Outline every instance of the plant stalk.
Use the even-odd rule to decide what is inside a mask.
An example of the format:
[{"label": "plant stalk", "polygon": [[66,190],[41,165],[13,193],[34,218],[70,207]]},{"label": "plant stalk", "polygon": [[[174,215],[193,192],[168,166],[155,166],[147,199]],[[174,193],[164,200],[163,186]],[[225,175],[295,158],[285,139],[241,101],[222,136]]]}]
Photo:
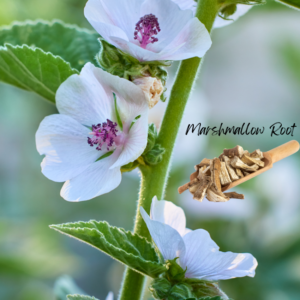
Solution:
[{"label": "plant stalk", "polygon": [[[140,235],[151,241],[151,237],[145,224],[139,212],[141,205],[149,214],[152,199],[155,195],[159,200],[163,199],[170,167],[171,158],[185,107],[193,87],[199,68],[201,62],[201,58],[191,58],[181,62],[177,74],[170,96],[169,101],[160,130],[157,141],[165,150],[162,162],[154,166],[140,166],[142,179],[134,229],[135,233]],[[128,268],[125,271],[122,286],[120,293],[119,300],[139,300],[142,298],[146,279],[144,276]],[[198,0],[198,4],[196,13],[196,17],[204,24],[210,33],[215,19],[220,8],[217,0]]]}]

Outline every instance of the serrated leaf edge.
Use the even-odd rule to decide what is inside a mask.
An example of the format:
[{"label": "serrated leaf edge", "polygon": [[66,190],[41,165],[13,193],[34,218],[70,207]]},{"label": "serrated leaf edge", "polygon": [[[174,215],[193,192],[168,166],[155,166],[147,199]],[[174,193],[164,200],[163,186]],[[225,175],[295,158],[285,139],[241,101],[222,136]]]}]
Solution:
[{"label": "serrated leaf edge", "polygon": [[100,36],[96,31],[80,27],[74,24],[69,24],[57,19],[51,20],[53,21],[48,21],[40,19],[35,19],[37,20],[16,21],[15,21],[8,25],[4,25],[0,26],[0,31],[3,30],[10,30],[14,27],[17,26],[21,26],[28,25],[35,26],[39,24],[49,25],[50,27],[56,25],[54,24],[59,24],[67,28],[74,29],[79,30],[77,31],[85,32],[91,34],[96,34]]},{"label": "serrated leaf edge", "polygon": [[[86,230],[96,232],[96,233],[101,235],[100,237],[101,239],[105,239],[104,235],[98,230],[95,228],[85,228],[75,227],[69,228],[63,225],[70,224],[83,224],[88,222],[86,222],[80,221],[82,222],[72,222],[63,224],[53,225],[49,225],[50,228],[55,230],[63,234],[76,239],[91,246],[100,251],[111,257],[115,260],[127,266],[127,265],[118,259],[103,251],[97,247],[88,242],[82,240],[72,235],[62,231],[58,228],[59,226],[64,227],[70,229],[75,229],[79,231],[79,232],[83,232]],[[126,254],[127,255],[137,259],[142,260],[146,262],[150,262],[158,267],[165,267],[165,270],[167,270],[165,265],[158,262],[157,262],[146,260],[137,256],[127,252],[124,250],[113,245],[105,240],[111,247]],[[99,222],[95,220],[90,220],[89,222],[94,221],[98,223],[105,223],[111,227],[124,232],[127,234],[131,235],[132,237],[136,236],[142,239],[153,248],[154,252],[155,250],[151,244],[143,237],[137,234],[135,234],[130,231],[126,231],[122,228],[121,228],[114,226],[109,225],[109,223],[104,221],[100,222]],[[135,269],[128,266],[130,268],[143,275],[145,275],[151,277],[153,276],[151,276],[147,274]],[[163,273],[162,271],[160,274]]]}]

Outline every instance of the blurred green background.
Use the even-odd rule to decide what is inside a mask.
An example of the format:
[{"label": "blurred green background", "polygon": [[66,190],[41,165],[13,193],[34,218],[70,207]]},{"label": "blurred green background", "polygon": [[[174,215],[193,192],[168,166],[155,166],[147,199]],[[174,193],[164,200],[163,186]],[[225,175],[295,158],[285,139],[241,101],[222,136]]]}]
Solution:
[{"label": "blurred green background", "polygon": [[[296,154],[278,163],[268,172],[240,186],[236,191],[245,193],[245,200],[232,200],[226,203],[195,202],[189,193],[177,195],[177,187],[186,182],[195,165],[204,157],[210,158],[219,155],[224,148],[229,148],[238,144],[251,151],[258,149],[266,151],[292,139],[300,140],[299,118],[300,98],[300,13],[270,1],[267,5],[253,8],[249,13],[233,24],[213,32],[213,45],[206,57],[196,86],[186,111],[173,160],[173,167],[165,198],[182,206],[187,214],[188,226],[193,229],[202,228],[207,229],[223,251],[250,252],[257,258],[259,264],[255,278],[232,279],[221,283],[222,288],[235,300],[300,300],[300,202],[299,173],[300,153]],[[0,299],[29,300],[54,299],[53,288],[56,279],[65,274],[72,276],[78,286],[88,294],[104,299],[110,289],[117,295],[124,267],[95,249],[50,230],[47,225],[80,220],[107,220],[111,225],[132,229],[140,177],[136,171],[124,175],[121,185],[111,193],[92,200],[80,203],[68,203],[59,196],[61,184],[52,182],[43,176],[40,170],[41,158],[36,150],[34,136],[40,122],[47,115],[55,113],[57,108],[35,95],[0,83]],[[83,15],[84,0],[0,0],[0,26],[16,21],[43,19],[48,20],[58,19],[84,27],[91,28]],[[204,126],[217,126],[222,122],[229,126],[251,122],[252,126],[266,127],[266,134],[259,136],[239,136],[229,135],[220,137],[189,135],[184,135],[187,124],[199,122]],[[294,137],[286,136],[270,137],[269,125],[279,121],[286,127],[296,123]],[[166,104],[160,103],[150,114],[149,121],[159,125]],[[173,79],[177,64],[170,69],[170,85]]]}]

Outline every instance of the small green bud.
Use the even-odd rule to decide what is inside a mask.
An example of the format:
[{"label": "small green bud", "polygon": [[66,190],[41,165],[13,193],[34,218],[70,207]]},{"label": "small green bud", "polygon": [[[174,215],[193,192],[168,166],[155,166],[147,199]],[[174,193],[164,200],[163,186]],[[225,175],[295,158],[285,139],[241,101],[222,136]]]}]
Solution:
[{"label": "small green bud", "polygon": [[181,283],[174,285],[171,289],[169,293],[168,300],[180,300],[194,298],[194,295],[192,291],[192,287],[189,285],[185,283]]},{"label": "small green bud", "polygon": [[167,297],[168,297],[169,291],[170,290],[172,286],[170,282],[167,279],[163,278],[158,278],[153,280],[149,288],[153,295],[155,299],[163,299]]},{"label": "small green bud", "polygon": [[147,145],[144,151],[144,155],[145,154],[151,150],[154,147],[157,136],[157,131],[156,127],[154,123],[150,123],[148,129],[148,138]]},{"label": "small green bud", "polygon": [[[96,59],[100,67],[106,71],[116,76],[127,79],[132,81],[133,80],[140,77],[144,77],[148,76],[155,77],[160,80],[163,86],[165,88],[167,77],[167,72],[164,67],[170,66],[172,62],[166,61],[154,61],[140,62],[135,58],[128,54],[120,50],[103,39],[101,37],[99,40],[101,47],[100,52],[97,54]],[[162,101],[165,101],[165,97],[162,92],[161,98]],[[164,88],[164,92],[166,89]]]},{"label": "small green bud", "polygon": [[236,4],[231,4],[227,6],[226,6],[220,10],[220,16],[225,19],[227,19],[236,12],[237,6]]},{"label": "small green bud", "polygon": [[167,260],[166,264],[168,269],[166,273],[166,275],[169,281],[174,282],[179,282],[184,280],[186,271],[185,269],[184,271],[180,265],[176,263],[176,260],[179,258],[176,258],[172,260]]},{"label": "small green bud", "polygon": [[165,151],[166,150],[159,145],[160,144],[155,144],[153,148],[144,155],[143,156],[145,163],[151,165],[155,165],[161,162],[163,158],[163,155]]}]

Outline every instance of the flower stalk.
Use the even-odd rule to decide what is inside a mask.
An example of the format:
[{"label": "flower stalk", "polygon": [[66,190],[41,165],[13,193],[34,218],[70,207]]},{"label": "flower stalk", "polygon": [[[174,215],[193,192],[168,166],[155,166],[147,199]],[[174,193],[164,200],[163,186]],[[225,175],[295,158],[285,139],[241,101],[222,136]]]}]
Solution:
[{"label": "flower stalk", "polygon": [[[134,232],[151,241],[151,238],[145,223],[140,214],[138,209],[142,206],[148,214],[149,213],[152,199],[156,194],[159,200],[163,198],[170,168],[171,157],[182,118],[184,110],[199,70],[201,59],[197,57],[182,61],[178,70],[175,82],[171,91],[169,102],[166,110],[157,141],[165,150],[163,161],[157,165],[151,166],[141,166],[141,182],[140,193],[134,229]],[[143,293],[146,280],[143,275],[137,273],[130,269],[126,269],[120,294],[119,300],[138,300],[142,298]],[[197,7],[196,16],[205,26],[208,31],[211,31],[214,21],[219,11],[220,7],[217,0],[200,0]]]}]

